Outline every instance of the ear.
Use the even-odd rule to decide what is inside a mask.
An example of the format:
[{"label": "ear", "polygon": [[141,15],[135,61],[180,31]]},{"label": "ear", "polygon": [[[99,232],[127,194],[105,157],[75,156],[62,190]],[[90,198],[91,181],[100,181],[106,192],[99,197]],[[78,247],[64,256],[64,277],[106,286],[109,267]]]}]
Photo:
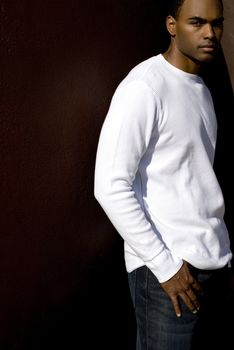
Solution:
[{"label": "ear", "polygon": [[175,37],[176,33],[176,20],[173,16],[169,15],[166,19],[166,26],[169,33],[172,37]]}]

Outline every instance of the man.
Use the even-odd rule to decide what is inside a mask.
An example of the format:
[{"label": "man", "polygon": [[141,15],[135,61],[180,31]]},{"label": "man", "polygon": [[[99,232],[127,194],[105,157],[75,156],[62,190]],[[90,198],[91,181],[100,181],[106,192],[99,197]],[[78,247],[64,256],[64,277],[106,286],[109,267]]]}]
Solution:
[{"label": "man", "polygon": [[224,213],[224,200],[213,169],[213,164],[216,140],[217,125],[211,94],[198,73],[201,65],[212,60],[218,50],[223,31],[223,5],[221,0],[179,0],[169,2],[169,9],[165,24],[172,40],[167,51],[149,59],[136,66],[120,84],[114,95],[101,132],[97,154],[95,176],[95,195],[113,224],[124,240],[126,265],[137,322],[137,350],[183,350],[208,348],[204,340],[208,339],[207,344],[211,345],[208,328],[216,332],[210,322],[216,319],[220,303],[226,290],[227,268],[232,257],[228,233],[223,219]]}]

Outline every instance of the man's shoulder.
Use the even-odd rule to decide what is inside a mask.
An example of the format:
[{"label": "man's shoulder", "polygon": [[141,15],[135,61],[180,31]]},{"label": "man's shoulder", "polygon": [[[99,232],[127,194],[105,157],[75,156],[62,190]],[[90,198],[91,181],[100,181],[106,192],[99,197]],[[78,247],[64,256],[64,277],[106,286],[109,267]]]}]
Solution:
[{"label": "man's shoulder", "polygon": [[157,55],[149,58],[141,62],[132,68],[125,78],[122,81],[119,86],[119,88],[130,84],[136,82],[141,82],[143,83],[153,90],[159,92],[164,85],[165,80],[166,76],[164,72],[161,54]]},{"label": "man's shoulder", "polygon": [[161,65],[162,67],[162,62],[161,53],[157,55],[149,58],[139,63],[132,69],[131,70],[127,76],[127,78],[132,78],[132,79],[136,78],[144,80],[145,79],[146,80],[151,77],[153,77],[156,75],[160,75],[162,74]]}]

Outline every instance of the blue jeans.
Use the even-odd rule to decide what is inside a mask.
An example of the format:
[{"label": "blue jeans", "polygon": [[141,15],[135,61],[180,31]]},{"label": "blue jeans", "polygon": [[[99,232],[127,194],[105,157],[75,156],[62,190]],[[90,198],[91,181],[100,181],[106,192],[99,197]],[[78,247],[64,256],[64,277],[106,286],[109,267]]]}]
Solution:
[{"label": "blue jeans", "polygon": [[135,311],[137,326],[137,341],[136,350],[207,350],[215,348],[219,346],[223,349],[228,349],[229,347],[227,316],[228,304],[228,269],[224,268],[219,270],[211,271],[204,271],[191,267],[191,271],[195,277],[203,287],[204,293],[200,298],[201,308],[197,314],[193,314],[181,300],[181,305],[182,315],[179,319],[175,314],[171,301],[164,291],[161,287],[157,279],[147,267],[143,266],[128,274],[129,285],[132,299]]}]

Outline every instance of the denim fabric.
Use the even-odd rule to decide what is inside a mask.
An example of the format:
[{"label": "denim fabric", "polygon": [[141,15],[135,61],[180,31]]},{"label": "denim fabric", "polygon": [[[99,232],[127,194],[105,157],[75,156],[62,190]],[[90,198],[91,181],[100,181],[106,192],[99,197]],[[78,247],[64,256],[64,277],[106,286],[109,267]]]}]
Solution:
[{"label": "denim fabric", "polygon": [[137,322],[137,350],[200,350],[217,348],[218,343],[224,350],[228,343],[226,323],[227,303],[226,295],[228,290],[227,281],[227,268],[214,271],[203,271],[191,267],[191,271],[204,288],[204,294],[200,297],[201,309],[197,314],[193,314],[181,300],[182,317],[178,318],[175,314],[172,304],[169,298],[161,287],[157,279],[147,267],[144,266],[128,274],[129,285]]}]

